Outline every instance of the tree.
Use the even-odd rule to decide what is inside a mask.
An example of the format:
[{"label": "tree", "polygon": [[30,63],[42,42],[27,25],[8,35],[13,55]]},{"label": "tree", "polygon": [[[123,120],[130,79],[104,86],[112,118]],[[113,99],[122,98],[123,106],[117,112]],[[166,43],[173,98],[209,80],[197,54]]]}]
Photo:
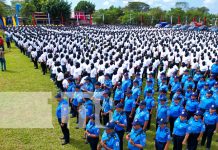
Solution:
[{"label": "tree", "polygon": [[159,23],[157,22],[165,20],[165,16],[166,12],[164,11],[159,7],[154,7],[156,8],[152,8],[148,11],[148,15],[152,18],[154,18],[151,20],[155,21],[152,23]]},{"label": "tree", "polygon": [[179,16],[181,20],[185,20],[185,11],[180,8],[171,8],[171,10],[167,12],[166,18],[167,16],[167,21],[171,22],[170,21],[170,18],[172,15],[173,19],[173,24],[176,24],[178,22],[178,18]]},{"label": "tree", "polygon": [[36,11],[39,12],[43,11],[42,10],[43,5],[48,1],[46,0],[31,0],[31,1],[34,5],[36,7]]},{"label": "tree", "polygon": [[86,14],[93,14],[93,13],[95,10],[95,5],[93,3],[86,1],[80,1],[74,9],[74,11],[81,11],[85,13]]},{"label": "tree", "polygon": [[45,12],[49,13],[52,19],[62,19],[63,17],[63,21],[69,19],[71,15],[71,3],[66,2],[68,1],[60,0],[48,0],[45,4],[43,8],[41,9]]},{"label": "tree", "polygon": [[131,11],[140,12],[145,12],[149,10],[150,6],[147,4],[143,2],[128,2],[128,4],[124,9]]}]

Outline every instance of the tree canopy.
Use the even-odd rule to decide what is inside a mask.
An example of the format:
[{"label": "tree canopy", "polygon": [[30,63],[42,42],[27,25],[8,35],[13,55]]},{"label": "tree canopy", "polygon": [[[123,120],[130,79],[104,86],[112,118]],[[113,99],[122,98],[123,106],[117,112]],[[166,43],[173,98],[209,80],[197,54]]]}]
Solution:
[{"label": "tree canopy", "polygon": [[150,6],[147,4],[143,2],[128,2],[128,4],[124,9],[131,11],[140,12],[145,12],[149,10]]},{"label": "tree canopy", "polygon": [[95,10],[95,5],[93,3],[86,1],[80,1],[76,6],[74,9],[74,11],[82,11],[86,13],[84,14],[93,14],[93,13]]}]

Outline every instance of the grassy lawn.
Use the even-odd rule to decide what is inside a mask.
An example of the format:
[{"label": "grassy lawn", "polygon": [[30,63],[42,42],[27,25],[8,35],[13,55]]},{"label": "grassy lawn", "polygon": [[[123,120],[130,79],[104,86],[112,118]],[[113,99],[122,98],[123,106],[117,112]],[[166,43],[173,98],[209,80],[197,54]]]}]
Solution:
[{"label": "grassy lawn", "polygon": [[[55,110],[57,103],[54,99],[50,99],[49,103],[52,105],[53,121],[54,129],[0,129],[0,149],[10,150],[15,149],[29,149],[33,150],[46,149],[70,149],[68,150],[76,149],[80,149],[85,150],[90,149],[88,144],[84,144],[83,135],[83,129],[75,129],[75,119],[70,119],[70,127],[71,141],[70,145],[62,146],[59,137],[62,136],[59,126],[55,117]],[[13,44],[11,50],[6,49],[7,72],[0,72],[0,92],[52,92],[53,96],[57,91],[57,90],[53,83],[49,80],[49,75],[43,76],[40,69],[36,70],[34,69],[33,65],[27,57],[20,53],[20,52]],[[155,130],[155,123],[154,119],[155,115],[153,115],[153,119],[151,127],[151,131],[147,131],[147,145],[146,149],[154,149],[154,141],[153,139],[155,135],[154,128]],[[211,149],[216,150],[218,147],[218,143],[213,141]],[[127,142],[124,139],[125,143],[124,148],[126,149]],[[217,135],[212,138],[214,139],[218,139]],[[172,145],[171,143],[170,149],[172,149]],[[203,150],[204,148],[198,148]]]}]

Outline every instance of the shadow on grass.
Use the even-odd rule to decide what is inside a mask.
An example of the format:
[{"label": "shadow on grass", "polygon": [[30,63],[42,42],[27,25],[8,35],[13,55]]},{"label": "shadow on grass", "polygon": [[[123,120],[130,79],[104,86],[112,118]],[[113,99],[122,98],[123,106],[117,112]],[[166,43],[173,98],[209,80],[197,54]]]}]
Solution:
[{"label": "shadow on grass", "polygon": [[17,71],[11,70],[7,70],[4,72],[11,73],[17,73]]}]

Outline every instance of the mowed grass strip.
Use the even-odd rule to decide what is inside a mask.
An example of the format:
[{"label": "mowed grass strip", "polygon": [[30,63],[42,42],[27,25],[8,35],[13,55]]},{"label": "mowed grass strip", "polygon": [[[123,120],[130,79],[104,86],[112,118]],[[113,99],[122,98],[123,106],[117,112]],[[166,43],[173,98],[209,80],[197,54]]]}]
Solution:
[{"label": "mowed grass strip", "polygon": [[[70,125],[69,123],[71,138],[71,144],[64,146],[61,145],[61,140],[58,138],[62,136],[61,131],[56,119],[55,115],[55,111],[57,104],[55,100],[51,98],[49,102],[52,106],[53,121],[54,129],[0,129],[0,149],[8,150],[17,149],[24,150],[28,149],[35,150],[52,150],[57,150],[61,149],[72,150],[76,149],[81,150],[86,150],[90,149],[88,144],[84,143],[83,135],[84,129],[75,129],[76,125],[75,122],[77,121],[74,119],[70,119]],[[49,74],[43,76],[40,69],[34,69],[33,64],[27,57],[20,53],[19,49],[13,44],[10,50],[6,48],[6,52],[7,72],[0,72],[0,92],[52,92],[53,96],[57,91],[56,86],[51,82],[49,78]],[[146,149],[155,149],[154,147],[155,125],[155,112],[153,112],[151,130],[147,132],[147,143]],[[218,138],[216,134],[213,139],[211,150],[216,150],[218,147],[218,143],[214,141]],[[124,138],[124,149],[127,149],[127,143]],[[198,147],[198,149],[204,150],[204,147]],[[170,144],[170,149],[172,149],[172,144]],[[157,93],[155,93],[155,98],[157,97]],[[145,80],[143,84],[145,86]]]}]

